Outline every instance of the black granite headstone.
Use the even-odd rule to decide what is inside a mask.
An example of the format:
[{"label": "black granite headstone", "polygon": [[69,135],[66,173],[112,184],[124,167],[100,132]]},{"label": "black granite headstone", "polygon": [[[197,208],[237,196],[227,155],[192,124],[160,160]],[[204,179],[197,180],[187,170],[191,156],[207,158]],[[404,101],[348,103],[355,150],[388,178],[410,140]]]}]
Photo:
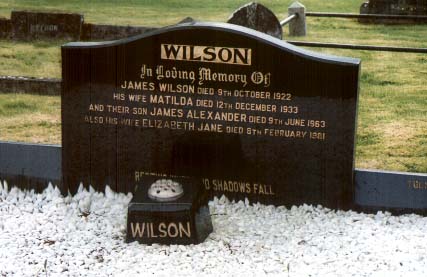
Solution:
[{"label": "black granite headstone", "polygon": [[[127,222],[127,242],[138,241],[145,244],[159,243],[162,244],[197,244],[203,242],[213,230],[209,210],[207,203],[207,193],[199,181],[189,178],[173,178],[173,180],[167,180],[149,176],[144,178],[135,188],[133,198],[129,204]],[[152,191],[152,184],[156,185],[162,182],[166,183],[170,182],[180,184],[184,190],[169,201],[165,198],[158,198],[150,196],[152,192],[159,195],[167,189],[154,186],[154,191]]]},{"label": "black granite headstone", "polygon": [[124,192],[133,191],[145,176],[191,176],[201,178],[206,189],[216,195],[225,194],[229,197],[282,205],[319,204],[334,208],[349,208],[353,202],[353,161],[360,61],[356,59],[328,56],[307,51],[251,29],[229,24],[193,23],[186,25],[172,26],[132,38],[113,42],[95,43],[69,43],[62,47],[63,72],[62,101],[63,172],[64,190],[76,191],[80,182],[102,190],[107,183],[116,190]]},{"label": "black granite headstone", "polygon": [[79,40],[83,22],[83,18],[82,14],[68,13],[32,12],[33,11],[12,11],[11,15],[12,29],[12,38],[19,40],[48,39],[62,39]]}]

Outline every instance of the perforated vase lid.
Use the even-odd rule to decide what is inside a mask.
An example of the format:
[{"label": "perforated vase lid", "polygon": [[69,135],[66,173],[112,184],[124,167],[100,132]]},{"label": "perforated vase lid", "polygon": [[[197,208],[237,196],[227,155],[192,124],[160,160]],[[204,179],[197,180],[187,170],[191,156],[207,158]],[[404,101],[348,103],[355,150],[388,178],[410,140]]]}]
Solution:
[{"label": "perforated vase lid", "polygon": [[171,201],[175,200],[181,197],[184,193],[182,185],[179,183],[169,179],[160,179],[153,183],[150,187],[148,191],[148,197],[156,201],[164,202]]}]

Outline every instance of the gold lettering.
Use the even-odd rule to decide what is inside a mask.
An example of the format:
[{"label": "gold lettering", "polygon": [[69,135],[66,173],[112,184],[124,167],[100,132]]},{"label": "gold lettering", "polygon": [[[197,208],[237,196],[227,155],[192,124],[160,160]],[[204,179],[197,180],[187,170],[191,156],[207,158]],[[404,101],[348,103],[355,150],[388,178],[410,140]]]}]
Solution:
[{"label": "gold lettering", "polygon": [[[167,228],[167,230],[168,236],[174,238],[172,237],[177,237],[179,234],[179,232],[176,224],[174,223],[170,223]],[[173,230],[173,234],[172,232]]]},{"label": "gold lettering", "polygon": [[179,233],[180,237],[183,237],[183,233],[184,234],[189,238],[191,238],[191,233],[190,222],[186,222],[187,228],[184,228],[184,226],[180,221],[179,224]]},{"label": "gold lettering", "polygon": [[276,105],[269,104],[255,103],[250,103],[238,102],[236,103],[235,104],[235,109],[240,110],[258,111],[269,112],[277,112]]},{"label": "gold lettering", "polygon": [[161,59],[168,60],[182,60],[217,63],[221,63],[241,65],[251,65],[251,58],[252,50],[248,48],[217,47],[211,46],[201,46],[185,45],[165,44],[161,44]]},{"label": "gold lettering", "polygon": [[124,89],[133,90],[139,90],[152,91],[155,89],[155,85],[153,82],[137,81],[130,81],[124,80],[122,84],[121,83],[120,88]]},{"label": "gold lettering", "polygon": [[159,224],[159,231],[160,233],[159,237],[163,237],[162,238],[167,236],[166,228],[166,224],[162,222],[162,223]]},{"label": "gold lettering", "polygon": [[138,235],[139,237],[143,237],[144,232],[145,228],[145,223],[142,223],[142,227],[141,229],[139,223],[137,223],[136,222],[135,227],[133,222],[131,222],[131,227],[132,235],[134,238]]},{"label": "gold lettering", "polygon": [[417,180],[408,180],[408,187],[412,189],[418,190],[422,190],[427,189],[427,181]]}]

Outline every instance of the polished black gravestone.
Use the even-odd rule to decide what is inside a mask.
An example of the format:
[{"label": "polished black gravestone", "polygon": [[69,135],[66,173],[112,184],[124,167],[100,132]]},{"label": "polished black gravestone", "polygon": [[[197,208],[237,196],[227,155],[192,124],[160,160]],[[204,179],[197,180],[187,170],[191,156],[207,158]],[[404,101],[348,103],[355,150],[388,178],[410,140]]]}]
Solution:
[{"label": "polished black gravestone", "polygon": [[62,39],[79,40],[83,22],[83,15],[72,13],[57,13],[45,12],[23,11],[12,11],[11,15],[12,31],[12,38],[19,40],[50,39]]},{"label": "polished black gravestone", "polygon": [[202,185],[200,181],[188,178],[161,179],[153,177],[144,177],[135,188],[134,195],[128,207],[127,228],[126,242],[136,241],[146,244],[158,243],[163,244],[197,244],[203,242],[213,230],[209,210],[207,203],[207,192]]},{"label": "polished black gravestone", "polygon": [[202,178],[203,185],[213,195],[225,195],[234,199],[245,199],[278,205],[319,204],[334,208],[350,208],[354,202],[353,163],[360,60],[356,59],[330,56],[304,50],[262,33],[236,25],[216,23],[192,23],[187,25],[172,26],[128,39],[101,43],[70,43],[62,46],[62,139],[63,191],[75,192],[80,182],[100,190],[107,184],[117,191],[130,192],[145,176],[182,176]]}]

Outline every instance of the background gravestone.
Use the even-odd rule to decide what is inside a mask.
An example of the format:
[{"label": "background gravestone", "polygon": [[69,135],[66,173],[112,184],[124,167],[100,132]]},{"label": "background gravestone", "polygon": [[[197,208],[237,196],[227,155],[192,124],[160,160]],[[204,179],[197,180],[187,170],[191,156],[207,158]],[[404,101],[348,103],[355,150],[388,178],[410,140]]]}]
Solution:
[{"label": "background gravestone", "polygon": [[371,0],[364,2],[361,6],[360,13],[377,14],[383,14],[406,15],[427,15],[427,0]]},{"label": "background gravestone", "polygon": [[9,19],[4,18],[0,17],[0,38],[9,38],[10,34],[11,27],[11,23]]},{"label": "background gravestone", "polygon": [[252,2],[248,4],[243,6],[235,11],[230,17],[227,22],[228,23],[242,26],[256,30],[267,34],[277,38],[282,39],[283,31],[279,21],[272,11],[262,5],[258,3]]},{"label": "background gravestone", "polygon": [[130,192],[148,176],[166,178],[179,176],[201,178],[206,190],[214,194],[278,205],[319,204],[335,208],[349,208],[353,202],[353,160],[360,60],[328,56],[307,51],[262,33],[231,24],[209,23],[192,23],[188,25],[172,26],[132,38],[113,42],[95,43],[70,43],[62,46],[62,133],[63,191],[75,192],[80,182],[102,191],[107,184],[117,191]]},{"label": "background gravestone", "polygon": [[177,24],[190,23],[197,21],[191,17],[185,17],[185,18],[178,22]]},{"label": "background gravestone", "polygon": [[48,39],[56,39],[60,38],[62,39],[79,40],[83,22],[83,17],[81,14],[69,13],[57,13],[22,11],[12,11],[11,15],[12,31],[12,38],[19,40]]},{"label": "background gravestone", "polygon": [[[360,14],[375,14],[398,15],[404,15],[423,16],[427,16],[427,0],[370,0],[363,3],[360,8]],[[423,23],[427,22],[427,20],[423,19],[417,19],[419,20],[411,19],[398,20],[392,19],[374,19],[360,18],[358,22],[365,23],[391,23],[395,24],[404,23]]]}]

